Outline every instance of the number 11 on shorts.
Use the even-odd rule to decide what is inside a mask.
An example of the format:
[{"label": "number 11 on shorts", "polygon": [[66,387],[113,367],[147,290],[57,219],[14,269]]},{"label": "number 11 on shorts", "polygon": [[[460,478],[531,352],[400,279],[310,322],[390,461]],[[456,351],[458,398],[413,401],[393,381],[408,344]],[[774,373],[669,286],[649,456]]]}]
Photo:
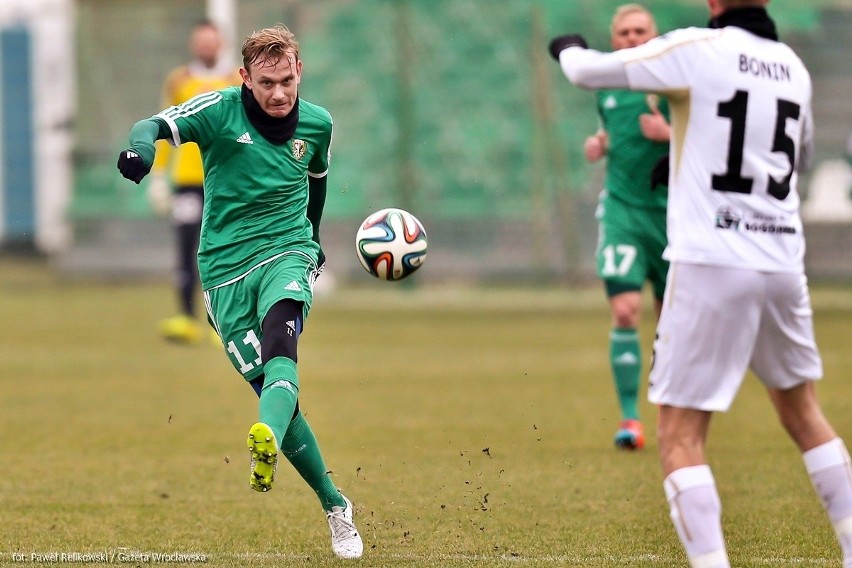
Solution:
[{"label": "number 11 on shorts", "polygon": [[261,347],[260,342],[255,333],[254,330],[249,330],[243,339],[243,344],[253,346],[258,357],[255,359],[253,364],[245,361],[239,351],[236,344],[232,341],[229,341],[227,345],[227,351],[232,354],[240,365],[239,371],[244,374],[252,370],[256,365],[260,365],[262,361],[261,356]]}]

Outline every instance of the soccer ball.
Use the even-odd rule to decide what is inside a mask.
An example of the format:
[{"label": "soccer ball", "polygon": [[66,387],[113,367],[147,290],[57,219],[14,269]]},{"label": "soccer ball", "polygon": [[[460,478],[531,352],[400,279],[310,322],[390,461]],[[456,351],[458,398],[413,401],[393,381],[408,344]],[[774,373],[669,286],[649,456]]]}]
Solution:
[{"label": "soccer ball", "polygon": [[427,237],[423,227],[416,217],[404,210],[396,208],[387,208],[376,212],[367,217],[360,226],[356,235],[356,254],[362,266],[372,275],[382,280],[395,281],[405,278],[417,270],[425,260],[427,252]]}]

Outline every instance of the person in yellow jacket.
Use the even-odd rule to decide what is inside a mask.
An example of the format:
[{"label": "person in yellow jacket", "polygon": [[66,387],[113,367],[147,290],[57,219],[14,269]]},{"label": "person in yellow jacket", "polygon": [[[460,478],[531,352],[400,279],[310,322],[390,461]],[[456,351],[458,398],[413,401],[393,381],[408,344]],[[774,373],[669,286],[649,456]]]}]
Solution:
[{"label": "person in yellow jacket", "polygon": [[[204,174],[200,152],[196,144],[190,143],[173,148],[162,139],[158,143],[156,156],[148,189],[149,200],[154,210],[163,215],[171,214],[175,230],[177,259],[176,284],[179,309],[178,315],[162,320],[159,325],[159,333],[167,340],[188,344],[201,343],[209,334],[206,327],[196,316],[195,298],[197,294],[198,280],[196,260],[202,217]],[[220,57],[222,46],[222,37],[218,28],[210,21],[203,21],[193,26],[188,47],[193,60],[174,69],[168,74],[163,87],[163,106],[178,105],[199,94],[222,89],[242,82],[236,67],[226,65]]]}]

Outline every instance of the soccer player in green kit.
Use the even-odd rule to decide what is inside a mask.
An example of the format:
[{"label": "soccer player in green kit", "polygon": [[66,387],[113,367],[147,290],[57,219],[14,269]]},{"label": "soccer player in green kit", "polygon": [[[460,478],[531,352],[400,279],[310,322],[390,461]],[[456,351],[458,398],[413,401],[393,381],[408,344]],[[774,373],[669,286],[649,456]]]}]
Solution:
[{"label": "soccer player in green kit", "polygon": [[[599,235],[596,255],[597,273],[604,282],[611,309],[613,328],[610,335],[610,362],[620,406],[621,420],[614,441],[617,448],[633,450],[644,447],[644,434],[638,411],[638,399],[641,369],[641,351],[637,329],[640,321],[641,291],[646,280],[651,281],[658,317],[661,309],[668,263],[661,257],[666,244],[666,213],[667,191],[665,187],[652,188],[650,180],[653,167],[668,151],[669,127],[666,117],[668,111],[665,100],[652,95],[624,90],[603,90],[595,94],[602,127],[585,141],[584,151],[586,160],[594,162],[606,157],[606,176],[596,216],[599,221]],[[612,47],[617,50],[642,44],[658,35],[653,17],[641,4],[626,4],[616,10],[612,23]]]},{"label": "soccer player in green kit", "polygon": [[118,167],[123,176],[137,183],[149,172],[155,153],[154,140],[165,139],[175,145],[195,141],[201,150],[205,174],[205,191],[198,265],[209,320],[218,333],[234,366],[259,395],[259,421],[250,428],[247,441],[251,457],[250,487],[263,493],[271,489],[280,450],[319,497],[330,527],[333,553],[342,558],[360,558],[364,547],[353,521],[353,505],[332,482],[312,431],[298,405],[297,341],[311,306],[313,283],[323,268],[324,258],[319,241],[319,226],[326,195],[333,119],[325,109],[297,97],[302,70],[298,42],[290,31],[281,25],[252,33],[243,44],[242,86],[202,94],[135,124],[129,132],[130,146],[119,155]]}]

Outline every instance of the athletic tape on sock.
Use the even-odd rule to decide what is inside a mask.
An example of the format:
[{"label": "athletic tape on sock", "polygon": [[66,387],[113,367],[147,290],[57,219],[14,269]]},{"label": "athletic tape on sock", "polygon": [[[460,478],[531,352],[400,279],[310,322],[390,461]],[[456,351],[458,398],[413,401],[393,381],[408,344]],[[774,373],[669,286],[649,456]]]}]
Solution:
[{"label": "athletic tape on sock", "polygon": [[850,456],[841,438],[836,438],[832,440],[803,453],[802,457],[805,463],[807,471],[810,474],[837,466],[850,463]]},{"label": "athletic tape on sock", "polygon": [[664,488],[667,496],[667,500],[671,501],[678,493],[694,487],[710,485],[715,485],[715,481],[710,466],[706,464],[691,466],[677,469],[667,476],[664,482]]}]

